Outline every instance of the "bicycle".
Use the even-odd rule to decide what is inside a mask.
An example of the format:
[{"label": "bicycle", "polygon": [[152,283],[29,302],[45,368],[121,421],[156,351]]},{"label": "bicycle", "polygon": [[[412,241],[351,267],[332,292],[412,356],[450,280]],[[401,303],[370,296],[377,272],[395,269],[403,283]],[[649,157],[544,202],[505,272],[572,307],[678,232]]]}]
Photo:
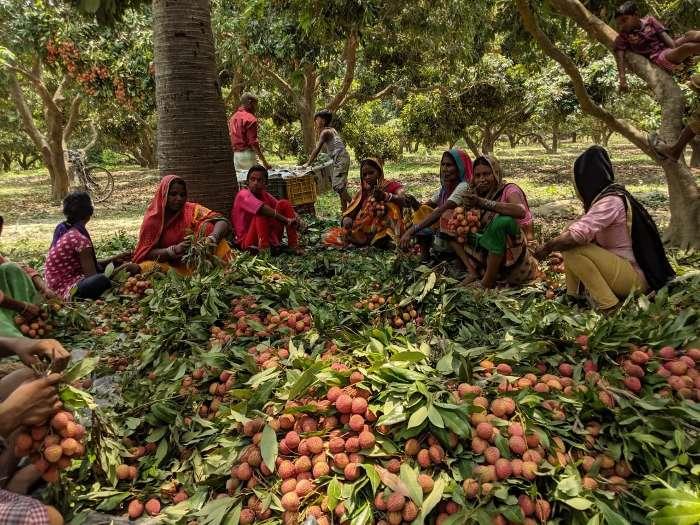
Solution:
[{"label": "bicycle", "polygon": [[99,165],[86,165],[86,150],[67,150],[69,168],[72,180],[77,176],[79,183],[79,188],[89,193],[93,201],[97,203],[106,201],[112,194],[114,190],[114,178],[110,171]]}]

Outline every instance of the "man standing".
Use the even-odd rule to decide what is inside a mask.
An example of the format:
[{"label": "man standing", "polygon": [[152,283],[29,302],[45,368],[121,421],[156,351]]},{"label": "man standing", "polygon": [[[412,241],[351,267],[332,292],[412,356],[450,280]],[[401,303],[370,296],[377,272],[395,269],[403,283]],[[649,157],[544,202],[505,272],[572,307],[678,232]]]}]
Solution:
[{"label": "man standing", "polygon": [[247,170],[257,163],[256,156],[267,169],[271,167],[264,157],[260,147],[257,134],[258,132],[258,122],[255,114],[258,107],[258,101],[255,95],[248,93],[244,93],[241,98],[239,107],[230,119],[228,125],[230,138],[234,154],[234,164],[236,170]]}]

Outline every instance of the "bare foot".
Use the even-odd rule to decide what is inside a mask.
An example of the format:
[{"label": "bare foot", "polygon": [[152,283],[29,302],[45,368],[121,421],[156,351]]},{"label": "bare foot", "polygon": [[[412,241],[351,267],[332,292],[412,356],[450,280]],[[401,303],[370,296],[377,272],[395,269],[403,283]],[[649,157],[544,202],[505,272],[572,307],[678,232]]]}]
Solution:
[{"label": "bare foot", "polygon": [[474,285],[475,281],[480,283],[478,275],[477,275],[470,273],[460,282],[461,286],[467,286]]}]

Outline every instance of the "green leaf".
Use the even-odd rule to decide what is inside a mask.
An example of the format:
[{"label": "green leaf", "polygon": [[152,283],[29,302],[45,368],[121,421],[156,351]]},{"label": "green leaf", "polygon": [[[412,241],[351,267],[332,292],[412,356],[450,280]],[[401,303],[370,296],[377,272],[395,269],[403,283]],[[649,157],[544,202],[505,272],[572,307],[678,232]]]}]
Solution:
[{"label": "green leaf", "polygon": [[454,372],[453,365],[453,352],[448,352],[438,361],[435,368],[439,372],[445,374],[449,374]]},{"label": "green leaf", "polygon": [[431,272],[424,287],[422,292],[418,298],[419,303],[423,299],[434,287],[436,283],[437,277],[435,272]]},{"label": "green leaf", "polygon": [[63,373],[63,381],[66,385],[72,383],[79,379],[80,379],[89,374],[94,370],[99,362],[99,357],[87,357],[82,359]]},{"label": "green leaf", "polygon": [[608,525],[630,525],[628,521],[624,517],[612,510],[609,506],[599,499],[596,501],[596,505],[603,515],[604,523]]},{"label": "green leaf", "polygon": [[380,477],[373,465],[369,464],[361,464],[365,471],[372,487],[372,494],[375,494],[381,482]]},{"label": "green leaf", "polygon": [[565,503],[575,509],[581,511],[589,509],[593,504],[591,501],[580,497],[570,498],[571,499],[564,500],[564,504]]},{"label": "green leaf", "polygon": [[342,485],[335,476],[329,483],[327,489],[328,504],[328,508],[333,509],[336,507],[340,499],[342,492]]},{"label": "green leaf", "polygon": [[146,443],[154,443],[162,438],[170,429],[166,426],[156,428],[152,429],[148,436],[146,438]]},{"label": "green leaf", "polygon": [[413,525],[419,525],[423,523],[430,513],[438,504],[441,500],[446,486],[446,482],[443,478],[439,478],[435,483],[433,489],[425,499],[420,511],[419,516],[414,520]]},{"label": "green leaf", "polygon": [[328,366],[324,361],[318,361],[305,370],[290,388],[288,393],[289,399],[293,399],[297,397],[307,389],[313,382],[317,380],[319,372]]},{"label": "green leaf", "polygon": [[92,396],[88,393],[82,390],[75,388],[70,385],[61,385],[59,396],[64,405],[68,408],[74,409],[83,408],[88,408],[94,411],[97,407]]},{"label": "green leaf", "polygon": [[122,492],[106,498],[98,505],[97,504],[96,510],[109,511],[113,510],[119,506],[124,500],[130,496],[130,492]]},{"label": "green leaf", "polygon": [[423,504],[423,493],[421,487],[417,481],[418,477],[418,473],[407,463],[402,463],[400,469],[400,478],[406,486],[408,490],[410,499],[419,507]]},{"label": "green leaf", "polygon": [[428,408],[428,417],[431,423],[436,427],[440,428],[444,428],[445,426],[443,419],[438,409],[437,409],[431,404]]},{"label": "green leaf", "polygon": [[416,427],[422,424],[428,416],[428,408],[424,405],[417,410],[413,413],[409,419],[407,427],[408,429]]},{"label": "green leaf", "polygon": [[654,525],[695,525],[700,523],[700,503],[684,503],[676,505],[669,505],[651,515]]},{"label": "green leaf", "polygon": [[278,443],[275,431],[274,431],[270,425],[266,425],[263,430],[260,444],[262,457],[265,464],[269,470],[274,472],[275,468],[275,464],[278,454]]}]

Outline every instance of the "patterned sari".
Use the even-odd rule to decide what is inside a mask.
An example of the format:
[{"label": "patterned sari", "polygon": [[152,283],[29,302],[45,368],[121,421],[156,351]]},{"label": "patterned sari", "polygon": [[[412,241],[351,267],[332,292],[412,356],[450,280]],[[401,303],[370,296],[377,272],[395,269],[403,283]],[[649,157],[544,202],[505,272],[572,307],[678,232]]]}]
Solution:
[{"label": "patterned sari", "polygon": [[[133,255],[133,262],[139,263],[142,272],[157,270],[166,271],[171,268],[181,275],[191,275],[192,269],[182,264],[171,264],[147,260],[147,256],[153,249],[170,247],[183,241],[188,234],[193,233],[196,238],[207,236],[213,231],[214,223],[220,220],[225,220],[221,215],[199,204],[187,201],[180,212],[166,220],[165,214],[168,194],[171,184],[177,182],[184,185],[185,181],[175,175],[168,175],[162,178],[156,193],[147,210],[140,230],[139,239]],[[222,240],[217,247],[215,255],[225,260],[231,259],[231,250],[226,240]]]},{"label": "patterned sari", "polygon": [[[325,245],[344,247],[350,244],[357,246],[372,246],[390,239],[396,244],[405,230],[402,210],[400,206],[392,202],[384,202],[385,214],[377,217],[373,211],[374,203],[372,196],[373,189],[366,188],[361,180],[361,190],[354,197],[343,214],[343,218],[350,217],[353,221],[349,235],[343,227],[333,228],[327,232],[324,241]],[[361,162],[361,166],[367,162],[372,163],[380,171],[380,176],[376,186],[388,194],[395,194],[404,188],[398,181],[389,181],[385,180],[381,161],[370,157]]]},{"label": "patterned sari", "polygon": [[[500,215],[493,211],[485,210],[481,212],[480,223],[480,233],[470,235],[464,246],[465,252],[474,264],[478,273],[481,277],[485,270],[489,253],[495,253],[504,255],[499,278],[511,285],[522,284],[536,279],[540,274],[537,262],[529,251],[527,238],[522,228],[513,217]],[[522,195],[524,200],[523,205],[530,211],[524,192],[514,183],[504,183],[500,164],[494,157],[484,156],[491,168],[498,182],[497,189],[485,198],[499,202],[507,202],[508,189],[517,189]],[[447,210],[441,218],[441,230],[448,235],[455,237],[455,232],[449,230],[446,225],[455,210]]]}]

